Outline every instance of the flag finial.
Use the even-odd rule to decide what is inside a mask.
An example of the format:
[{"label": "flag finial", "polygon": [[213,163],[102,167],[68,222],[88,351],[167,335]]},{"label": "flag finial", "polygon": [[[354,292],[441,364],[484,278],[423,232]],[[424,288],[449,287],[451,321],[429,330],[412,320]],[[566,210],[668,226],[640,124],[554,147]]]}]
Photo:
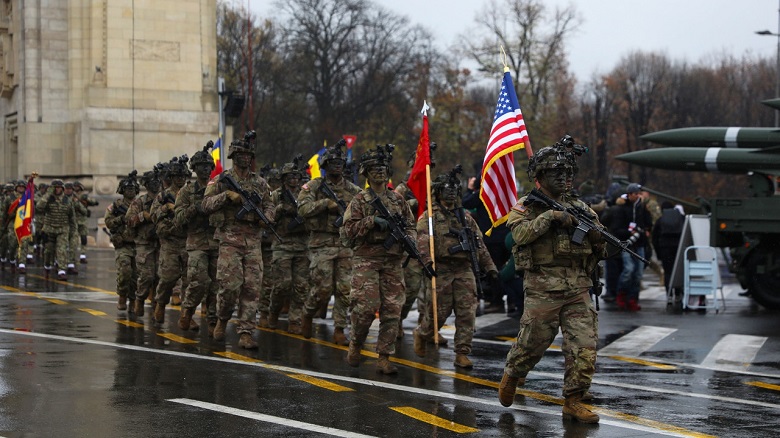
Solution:
[{"label": "flag finial", "polygon": [[425,99],[424,102],[423,106],[421,110],[421,114],[422,114],[425,116],[427,116],[427,112],[430,108]]},{"label": "flag finial", "polygon": [[500,54],[499,56],[502,63],[504,67],[504,73],[508,72],[510,71],[507,60],[508,60],[508,56],[503,46],[504,45],[500,45]]}]

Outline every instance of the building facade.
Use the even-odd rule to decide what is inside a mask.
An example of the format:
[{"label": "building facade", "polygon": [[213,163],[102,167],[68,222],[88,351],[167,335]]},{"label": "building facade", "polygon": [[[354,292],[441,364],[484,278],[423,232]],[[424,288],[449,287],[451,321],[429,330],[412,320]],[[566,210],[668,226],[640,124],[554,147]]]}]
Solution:
[{"label": "building facade", "polygon": [[42,181],[58,178],[80,180],[98,195],[113,195],[119,178],[136,168],[141,174],[157,163],[194,150],[218,136],[218,105],[216,67],[216,0],[0,0],[0,113],[3,129],[0,139],[0,181],[22,178],[37,170]]}]

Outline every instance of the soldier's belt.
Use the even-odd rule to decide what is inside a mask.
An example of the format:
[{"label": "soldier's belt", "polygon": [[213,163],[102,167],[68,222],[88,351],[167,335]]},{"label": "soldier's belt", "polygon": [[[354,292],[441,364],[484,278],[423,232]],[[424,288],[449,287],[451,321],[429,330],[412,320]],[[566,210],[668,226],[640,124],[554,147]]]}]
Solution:
[{"label": "soldier's belt", "polygon": [[559,267],[582,268],[584,267],[585,259],[579,259],[557,258],[548,263],[541,266]]}]

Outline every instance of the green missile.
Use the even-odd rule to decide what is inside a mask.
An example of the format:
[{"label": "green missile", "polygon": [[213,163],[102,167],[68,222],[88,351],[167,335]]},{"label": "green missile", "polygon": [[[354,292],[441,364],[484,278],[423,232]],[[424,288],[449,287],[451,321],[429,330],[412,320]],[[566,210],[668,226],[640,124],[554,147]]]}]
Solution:
[{"label": "green missile", "polygon": [[780,129],[776,128],[715,127],[692,127],[667,130],[649,133],[639,137],[643,140],[668,146],[697,147],[757,148],[771,147],[780,145]]},{"label": "green missile", "polygon": [[774,109],[779,110],[780,110],[780,98],[776,98],[774,99],[770,99],[762,101],[761,103]]},{"label": "green missile", "polygon": [[733,173],[743,174],[751,171],[768,174],[780,174],[780,147],[756,149],[705,148],[687,147],[675,147],[673,148],[661,148],[638,151],[617,155],[617,159],[633,164],[648,167],[670,170],[679,170]]}]

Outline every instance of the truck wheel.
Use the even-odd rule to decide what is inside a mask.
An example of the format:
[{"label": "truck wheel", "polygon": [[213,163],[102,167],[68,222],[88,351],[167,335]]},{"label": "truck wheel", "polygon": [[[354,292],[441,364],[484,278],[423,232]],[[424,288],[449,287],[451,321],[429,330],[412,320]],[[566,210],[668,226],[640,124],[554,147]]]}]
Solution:
[{"label": "truck wheel", "polygon": [[753,298],[760,304],[768,309],[775,310],[780,309],[780,250],[768,248],[762,245],[757,246],[748,257],[745,264],[750,280],[750,285],[749,289]]}]

